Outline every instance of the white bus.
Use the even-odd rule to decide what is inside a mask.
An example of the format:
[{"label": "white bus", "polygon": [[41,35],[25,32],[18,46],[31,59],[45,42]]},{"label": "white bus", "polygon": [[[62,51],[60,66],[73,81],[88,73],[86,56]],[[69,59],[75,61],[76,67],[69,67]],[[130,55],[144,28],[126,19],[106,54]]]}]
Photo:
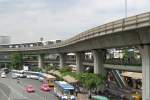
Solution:
[{"label": "white bus", "polygon": [[10,72],[14,73],[17,77],[24,78],[27,76],[25,75],[23,70],[13,70]]}]

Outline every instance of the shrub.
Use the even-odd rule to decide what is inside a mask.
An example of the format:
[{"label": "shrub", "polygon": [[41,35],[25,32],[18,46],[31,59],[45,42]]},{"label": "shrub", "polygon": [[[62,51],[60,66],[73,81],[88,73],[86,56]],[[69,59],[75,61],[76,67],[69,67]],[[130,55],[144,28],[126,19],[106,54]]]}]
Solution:
[{"label": "shrub", "polygon": [[42,71],[42,69],[37,67],[33,67],[32,66],[31,71],[40,72]]}]

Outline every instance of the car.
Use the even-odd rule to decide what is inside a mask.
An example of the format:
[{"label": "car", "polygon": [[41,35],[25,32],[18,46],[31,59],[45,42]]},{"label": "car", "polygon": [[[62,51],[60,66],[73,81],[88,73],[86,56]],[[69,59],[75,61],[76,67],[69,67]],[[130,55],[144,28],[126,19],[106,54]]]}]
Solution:
[{"label": "car", "polygon": [[9,69],[7,68],[2,68],[1,70],[5,72],[7,75],[9,73]]},{"label": "car", "polygon": [[92,96],[91,99],[92,100],[110,100],[106,97],[104,96],[94,95],[96,96]]},{"label": "car", "polygon": [[22,74],[18,73],[15,73],[17,77],[22,77]]},{"label": "car", "polygon": [[20,78],[26,78],[26,75],[25,74],[21,74]]},{"label": "car", "polygon": [[48,86],[49,85],[45,83],[41,85],[40,88],[41,90],[46,91],[50,91],[52,89]]},{"label": "car", "polygon": [[30,79],[31,77],[31,75],[26,75],[26,78]]},{"label": "car", "polygon": [[19,77],[15,74],[17,73],[13,73],[12,72],[11,76],[14,80],[15,79]]},{"label": "car", "polygon": [[38,77],[38,80],[42,82],[43,82],[44,78],[42,77]]},{"label": "car", "polygon": [[5,72],[2,72],[1,74],[1,78],[6,78],[6,76]]},{"label": "car", "polygon": [[35,90],[32,85],[28,85],[26,88],[26,90],[28,93],[32,93],[36,91]]},{"label": "car", "polygon": [[65,95],[61,97],[61,100],[67,100],[69,98]]}]

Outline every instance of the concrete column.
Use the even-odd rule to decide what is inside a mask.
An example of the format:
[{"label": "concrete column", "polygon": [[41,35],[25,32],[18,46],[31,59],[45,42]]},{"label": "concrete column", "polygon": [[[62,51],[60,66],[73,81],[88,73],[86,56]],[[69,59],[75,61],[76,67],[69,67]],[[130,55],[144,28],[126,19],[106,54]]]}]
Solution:
[{"label": "concrete column", "polygon": [[145,46],[141,47],[140,52],[141,50],[142,60],[142,73],[143,77],[142,82],[142,100],[150,100],[150,45],[143,45]]},{"label": "concrete column", "polygon": [[77,72],[82,72],[83,70],[83,65],[84,53],[82,52],[77,52],[75,53],[76,57],[76,60]]},{"label": "concrete column", "polygon": [[60,68],[64,67],[65,66],[67,54],[65,53],[61,53],[60,55],[59,53],[60,59]]},{"label": "concrete column", "polygon": [[43,66],[43,55],[38,55],[38,68],[42,68]]},{"label": "concrete column", "polygon": [[104,68],[104,63],[105,51],[103,50],[92,50],[94,61],[94,73],[96,74],[100,74],[105,75],[106,73],[105,69]]}]

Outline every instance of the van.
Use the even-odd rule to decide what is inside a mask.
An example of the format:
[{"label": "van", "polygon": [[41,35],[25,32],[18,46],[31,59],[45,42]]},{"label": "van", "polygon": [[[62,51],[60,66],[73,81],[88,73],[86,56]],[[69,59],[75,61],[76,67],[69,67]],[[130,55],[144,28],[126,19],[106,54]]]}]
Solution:
[{"label": "van", "polygon": [[6,76],[5,72],[2,72],[1,74],[1,78],[6,78]]}]

